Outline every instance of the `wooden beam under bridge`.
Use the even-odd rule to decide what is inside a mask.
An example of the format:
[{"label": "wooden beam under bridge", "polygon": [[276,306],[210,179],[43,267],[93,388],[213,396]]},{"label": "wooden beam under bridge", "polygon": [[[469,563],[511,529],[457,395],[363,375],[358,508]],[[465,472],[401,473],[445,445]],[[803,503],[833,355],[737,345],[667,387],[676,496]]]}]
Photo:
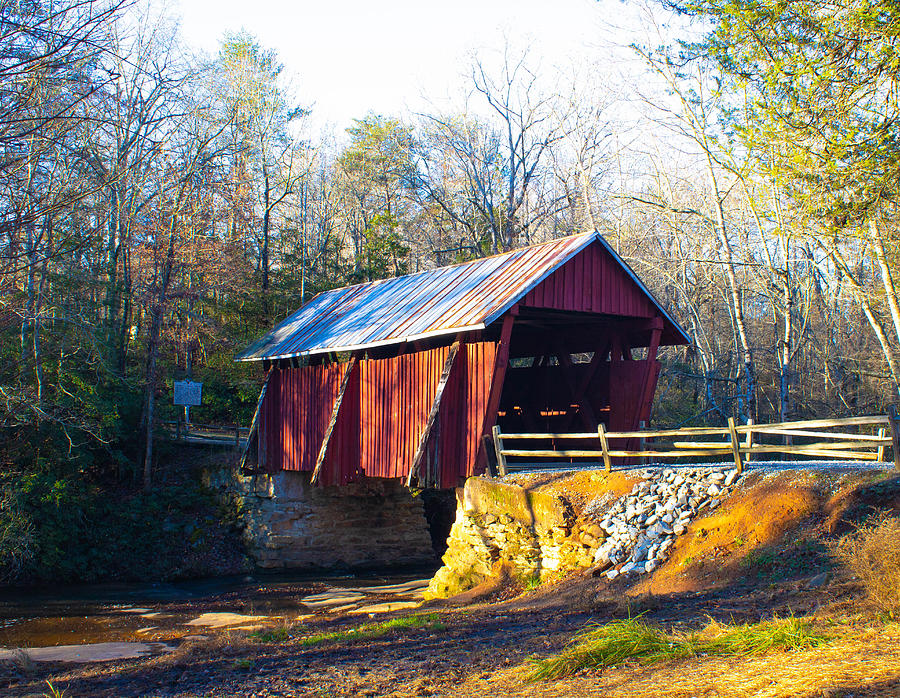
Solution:
[{"label": "wooden beam under bridge", "polygon": [[323,438],[311,478],[311,484],[318,484],[322,467],[324,463],[331,440],[332,434],[336,425],[345,393],[353,372],[356,368],[358,361],[358,354],[354,354],[348,363],[348,366],[344,375],[333,407],[331,416]]},{"label": "wooden beam under bridge", "polygon": [[508,312],[504,318],[499,340],[487,403],[482,426],[482,436],[475,462],[476,472],[479,466],[486,472],[487,468],[487,457],[486,444],[491,443],[492,429],[496,424],[506,371],[509,363],[511,336],[514,322],[519,313],[519,307],[517,303]]},{"label": "wooden beam under bridge", "polygon": [[450,348],[437,388],[434,400],[416,450],[406,482],[407,487],[411,487],[414,480],[418,478],[418,471],[425,453],[428,440],[439,414],[442,397],[446,386],[449,380],[460,346],[460,341],[458,338]]}]

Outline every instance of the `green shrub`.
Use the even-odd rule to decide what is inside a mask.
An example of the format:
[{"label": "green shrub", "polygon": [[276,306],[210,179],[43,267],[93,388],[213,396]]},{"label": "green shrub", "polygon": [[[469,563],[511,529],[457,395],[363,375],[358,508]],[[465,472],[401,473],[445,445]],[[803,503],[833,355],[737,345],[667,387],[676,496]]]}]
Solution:
[{"label": "green shrub", "polygon": [[436,630],[441,629],[445,626],[440,622],[438,613],[423,615],[414,615],[397,618],[382,622],[365,624],[356,628],[307,636],[300,639],[300,644],[304,646],[313,646],[329,642],[350,641],[364,641],[378,638],[393,632],[411,629],[421,629]]},{"label": "green shrub", "polygon": [[21,578],[46,581],[85,582],[114,579],[166,579],[191,574],[189,553],[202,550],[213,527],[217,526],[217,503],[194,482],[182,482],[175,485],[160,485],[150,494],[111,489],[83,479],[60,476],[52,472],[38,472],[19,477],[21,509],[29,524],[29,554],[17,571]]},{"label": "green shrub", "polygon": [[258,630],[250,633],[250,637],[262,643],[271,643],[284,642],[290,638],[290,634],[288,629],[285,625],[277,628],[264,630]]}]

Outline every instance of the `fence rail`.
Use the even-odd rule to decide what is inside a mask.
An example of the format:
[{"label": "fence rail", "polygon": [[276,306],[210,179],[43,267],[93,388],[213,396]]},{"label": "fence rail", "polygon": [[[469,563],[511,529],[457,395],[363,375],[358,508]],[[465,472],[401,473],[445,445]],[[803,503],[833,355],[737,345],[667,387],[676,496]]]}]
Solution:
[{"label": "fence rail", "polygon": [[[892,405],[887,415],[772,423],[738,425],[730,418],[726,427],[692,427],[688,428],[610,432],[601,424],[596,432],[556,433],[502,433],[498,425],[493,428],[493,443],[499,472],[506,475],[510,458],[550,459],[574,459],[591,458],[602,462],[608,473],[612,468],[612,459],[681,458],[687,457],[722,458],[733,460],[738,471],[742,471],[745,463],[757,456],[768,454],[867,461],[883,461],[888,447],[892,449],[895,468],[900,472],[900,418]],[[762,437],[779,437],[782,443],[765,443]],[[549,449],[533,444],[550,440]],[[721,437],[720,441],[696,439],[700,437]],[[618,448],[614,447],[623,440],[632,442]],[[560,447],[567,442],[576,442],[569,448]],[[509,443],[517,441],[533,442],[520,445]],[[657,440],[669,437],[666,443]]]},{"label": "fence rail", "polygon": [[196,424],[192,423],[188,425],[181,421],[167,421],[162,423],[169,433],[171,439],[178,442],[204,445],[231,446],[238,448],[245,444],[250,432],[249,428],[237,425],[231,426]]}]

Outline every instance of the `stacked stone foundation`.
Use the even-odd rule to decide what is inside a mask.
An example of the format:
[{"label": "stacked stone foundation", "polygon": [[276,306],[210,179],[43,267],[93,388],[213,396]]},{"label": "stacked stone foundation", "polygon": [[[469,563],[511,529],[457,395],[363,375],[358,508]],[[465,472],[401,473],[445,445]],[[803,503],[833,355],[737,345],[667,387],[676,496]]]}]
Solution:
[{"label": "stacked stone foundation", "polygon": [[310,473],[288,472],[243,476],[230,468],[207,473],[207,485],[235,507],[238,514],[247,551],[259,567],[271,569],[324,570],[387,568],[433,565],[437,560],[431,542],[421,498],[414,497],[398,480],[366,479],[348,486],[322,487],[310,485]]}]

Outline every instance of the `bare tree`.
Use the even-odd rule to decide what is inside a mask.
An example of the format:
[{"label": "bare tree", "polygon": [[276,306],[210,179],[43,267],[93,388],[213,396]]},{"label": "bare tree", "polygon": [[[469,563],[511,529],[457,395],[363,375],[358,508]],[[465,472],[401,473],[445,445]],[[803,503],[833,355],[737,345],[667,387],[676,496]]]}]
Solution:
[{"label": "bare tree", "polygon": [[546,205],[529,208],[529,196],[539,189],[539,182],[544,175],[551,148],[564,136],[565,118],[554,117],[554,98],[542,92],[537,73],[529,64],[527,50],[514,56],[508,44],[504,47],[499,69],[495,74],[478,55],[474,59],[471,74],[474,90],[483,97],[498,120],[498,130],[502,136],[505,180],[503,216],[498,218],[492,245],[494,249],[508,250],[515,247],[521,237],[527,245],[531,240],[532,229],[554,207]]}]

